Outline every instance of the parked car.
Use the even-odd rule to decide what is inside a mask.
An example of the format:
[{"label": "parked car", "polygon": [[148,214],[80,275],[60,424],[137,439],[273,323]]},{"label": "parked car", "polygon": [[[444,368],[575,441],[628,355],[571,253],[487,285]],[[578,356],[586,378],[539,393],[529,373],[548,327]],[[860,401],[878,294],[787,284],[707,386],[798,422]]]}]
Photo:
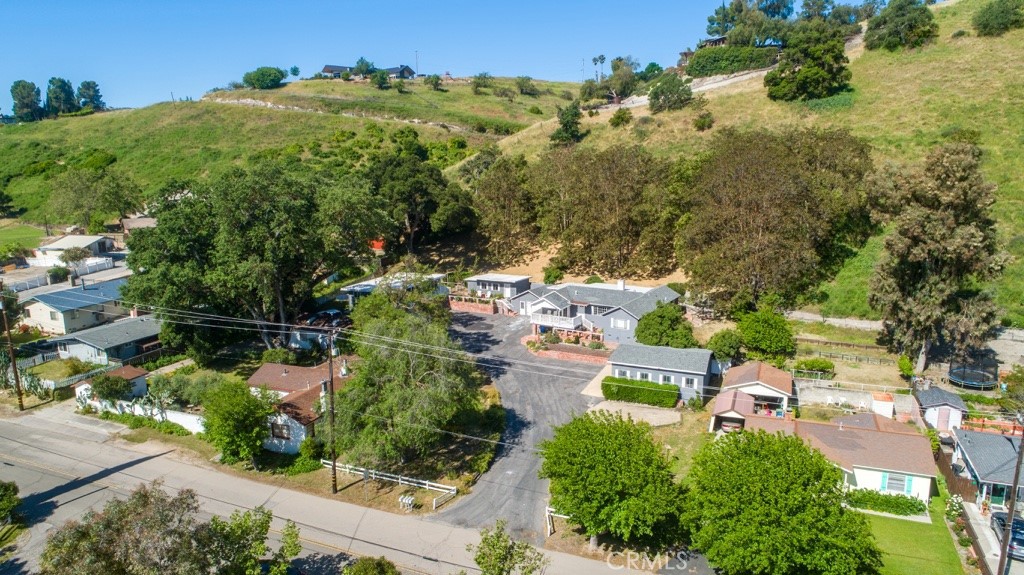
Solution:
[{"label": "parked car", "polygon": [[726,433],[729,433],[742,430],[743,427],[741,423],[729,421],[724,421],[721,425],[721,430]]},{"label": "parked car", "polygon": [[[1013,558],[1024,560],[1024,519],[1015,516],[1012,526],[1012,537],[1009,546],[1009,553]],[[993,512],[990,523],[999,541],[1002,542],[1007,518],[1007,512]]]}]

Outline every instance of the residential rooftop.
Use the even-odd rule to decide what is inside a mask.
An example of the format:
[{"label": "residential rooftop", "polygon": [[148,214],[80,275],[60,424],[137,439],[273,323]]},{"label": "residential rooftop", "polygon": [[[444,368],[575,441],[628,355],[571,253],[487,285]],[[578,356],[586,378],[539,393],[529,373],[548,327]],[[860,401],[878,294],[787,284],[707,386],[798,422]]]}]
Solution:
[{"label": "residential rooftop", "polygon": [[86,308],[90,306],[104,304],[121,298],[120,288],[127,280],[122,278],[103,282],[84,283],[80,286],[42,294],[38,294],[25,300],[26,304],[37,302],[41,303],[56,311],[61,312]]},{"label": "residential rooftop", "polygon": [[705,349],[691,348],[682,349],[669,347],[638,344],[621,344],[613,351],[608,360],[612,364],[655,369],[661,369],[699,374],[707,373],[713,352]]},{"label": "residential rooftop", "polygon": [[104,236],[96,235],[66,235],[48,244],[39,247],[39,251],[55,251],[66,250],[71,248],[80,247],[85,248],[99,241],[108,239]]},{"label": "residential rooftop", "polygon": [[514,283],[525,280],[529,280],[531,276],[494,273],[485,273],[472,276],[465,279],[465,281],[484,281],[501,282]]},{"label": "residential rooftop", "polygon": [[52,339],[53,342],[71,341],[76,340],[100,349],[108,349],[145,339],[157,337],[161,329],[161,321],[153,316],[140,317],[123,319],[115,322],[95,327]]},{"label": "residential rooftop", "polygon": [[921,407],[926,409],[932,407],[946,405],[953,407],[965,413],[968,409],[966,404],[960,395],[935,386],[933,386],[925,390],[917,391],[915,395]]},{"label": "residential rooftop", "polygon": [[726,372],[723,382],[722,388],[726,389],[732,387],[746,385],[758,382],[788,395],[793,395],[792,375],[785,371],[760,361],[755,361],[731,368]]},{"label": "residential rooftop", "polygon": [[1013,485],[1014,467],[1021,444],[1021,437],[967,430],[955,428],[954,432],[961,449],[980,480],[984,482]]}]

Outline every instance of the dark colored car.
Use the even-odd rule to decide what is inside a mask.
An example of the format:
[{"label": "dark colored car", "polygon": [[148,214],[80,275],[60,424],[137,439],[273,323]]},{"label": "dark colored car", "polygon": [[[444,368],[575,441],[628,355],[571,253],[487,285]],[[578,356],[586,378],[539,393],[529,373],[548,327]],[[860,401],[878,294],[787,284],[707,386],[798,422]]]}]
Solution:
[{"label": "dark colored car", "polygon": [[[1013,521],[1012,530],[1012,537],[1009,546],[1009,555],[1016,559],[1020,559],[1024,560],[1024,519],[1016,516]],[[1007,513],[1003,512],[993,512],[990,523],[997,537],[1001,543],[1003,536],[1006,524]]]}]

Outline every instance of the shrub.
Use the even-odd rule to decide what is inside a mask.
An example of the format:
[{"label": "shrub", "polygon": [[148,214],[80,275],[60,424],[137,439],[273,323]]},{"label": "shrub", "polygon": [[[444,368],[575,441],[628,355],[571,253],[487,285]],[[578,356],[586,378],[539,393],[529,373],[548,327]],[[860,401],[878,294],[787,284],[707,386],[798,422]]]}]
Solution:
[{"label": "shrub", "polygon": [[951,36],[951,38],[959,38],[969,36],[969,32],[966,32],[968,31],[961,29],[956,30]]},{"label": "shrub", "polygon": [[555,331],[549,331],[543,335],[542,338],[543,343],[548,344],[558,344],[562,342],[561,339]]},{"label": "shrub", "polygon": [[0,520],[7,520],[18,506],[22,502],[18,496],[19,489],[16,483],[5,481],[0,481]]},{"label": "shrub", "polygon": [[560,281],[564,276],[564,271],[558,266],[554,264],[550,264],[543,268],[544,277],[543,280],[545,284],[554,284]]},{"label": "shrub", "polygon": [[55,266],[46,271],[51,283],[56,283],[66,281],[70,275],[70,271],[68,268],[60,266]]},{"label": "shrub", "polygon": [[144,427],[154,429],[167,435],[186,436],[192,433],[182,426],[176,423],[168,421],[158,421],[148,417],[136,415],[128,413],[120,413],[104,412],[99,415],[100,419],[115,421],[123,424],[127,426],[131,429],[138,429]]},{"label": "shrub", "polygon": [[603,283],[604,281],[602,277],[598,275],[591,275],[584,280],[584,284],[588,284]]},{"label": "shrub", "polygon": [[64,360],[66,378],[69,377],[86,373],[93,370],[94,366],[75,357]]},{"label": "shrub", "polygon": [[938,35],[938,26],[931,11],[919,0],[892,0],[879,14],[869,20],[865,38],[865,47],[869,50],[883,48],[893,52],[901,47],[912,48],[920,47],[933,40]]},{"label": "shrub", "polygon": [[901,376],[907,379],[911,378],[914,374],[914,364],[908,356],[904,355],[900,355],[897,366]]},{"label": "shrub", "polygon": [[672,73],[663,75],[648,91],[649,103],[649,110],[654,114],[666,111],[683,109],[693,98],[689,77],[685,81],[676,74]]},{"label": "shrub", "polygon": [[290,365],[294,365],[296,361],[296,354],[293,352],[285,348],[276,348],[263,351],[261,358],[261,363],[276,363]]},{"label": "shrub", "polygon": [[575,97],[571,91],[567,90],[564,90],[559,93],[559,97],[564,100],[572,102],[575,98]]},{"label": "shrub", "polygon": [[534,105],[529,108],[528,108],[527,112],[532,114],[539,115],[543,115],[543,111],[536,105]]},{"label": "shrub", "polygon": [[883,493],[868,489],[855,489],[848,492],[846,496],[847,503],[852,507],[866,509],[898,515],[906,516],[924,514],[927,510],[927,506],[919,499],[907,495]]},{"label": "shrub", "polygon": [[1011,29],[1024,27],[1024,0],[992,0],[976,12],[972,19],[972,25],[979,36],[1000,36]]},{"label": "shrub", "polygon": [[964,509],[963,504],[963,498],[959,495],[953,495],[946,501],[945,514],[948,521],[955,521],[961,518]]},{"label": "shrub", "polygon": [[629,124],[633,120],[633,115],[630,109],[626,108],[620,108],[614,112],[609,121],[609,125],[616,128]]},{"label": "shrub", "polygon": [[713,114],[709,111],[706,110],[701,112],[694,118],[693,123],[695,129],[699,131],[705,131],[712,128],[714,123],[714,119]]},{"label": "shrub", "polygon": [[400,571],[397,568],[394,563],[383,557],[376,558],[372,557],[361,557],[354,563],[344,568],[341,575],[400,575]]},{"label": "shrub", "polygon": [[510,88],[504,87],[498,87],[493,90],[493,94],[497,97],[506,99],[510,102],[514,101],[517,95],[516,91]]},{"label": "shrub", "polygon": [[660,384],[652,382],[613,377],[609,376],[602,381],[602,393],[605,399],[637,403],[662,407],[675,407],[679,397],[679,390],[678,386],[667,384]]},{"label": "shrub", "polygon": [[689,408],[694,411],[702,411],[704,408],[704,403],[702,399],[699,395],[695,395],[689,399],[686,403]]},{"label": "shrub", "polygon": [[927,428],[926,433],[929,439],[933,453],[933,454],[937,454],[941,446],[940,439],[936,430],[931,428]]},{"label": "shrub", "polygon": [[188,357],[184,354],[174,354],[170,355],[165,355],[154,360],[146,363],[141,367],[151,372],[161,368],[183,360]]},{"label": "shrub", "polygon": [[325,446],[323,442],[317,438],[309,436],[307,436],[301,443],[299,447],[299,454],[303,457],[312,460],[319,460],[323,457],[325,450]]},{"label": "shrub", "polygon": [[289,476],[293,476],[312,472],[322,468],[322,464],[319,459],[313,459],[300,455],[292,464],[285,468],[284,473]]},{"label": "shrub", "polygon": [[776,48],[762,48],[743,46],[703,47],[694,53],[686,67],[686,73],[692,77],[702,77],[725,74],[730,74],[742,71],[769,67],[775,62],[778,52]]},{"label": "shrub", "polygon": [[606,346],[602,343],[604,342],[596,341],[592,341],[587,344],[588,349],[601,350],[606,348]]},{"label": "shrub", "polygon": [[244,74],[242,82],[246,87],[260,90],[271,89],[279,87],[284,79],[288,77],[288,72],[280,68],[264,66]]},{"label": "shrub", "polygon": [[835,367],[834,363],[828,359],[820,358],[809,358],[798,361],[794,366],[795,370],[814,372],[818,372],[826,375],[825,379],[830,379],[834,375]]},{"label": "shrub", "polygon": [[123,398],[131,393],[132,389],[132,384],[126,379],[122,377],[112,376],[102,374],[93,377],[91,383],[93,393],[102,400],[109,401],[115,401]]},{"label": "shrub", "polygon": [[738,322],[738,330],[748,354],[752,357],[779,364],[780,359],[793,356],[796,350],[795,338],[791,327],[783,316],[766,307],[755,312],[745,314]]}]

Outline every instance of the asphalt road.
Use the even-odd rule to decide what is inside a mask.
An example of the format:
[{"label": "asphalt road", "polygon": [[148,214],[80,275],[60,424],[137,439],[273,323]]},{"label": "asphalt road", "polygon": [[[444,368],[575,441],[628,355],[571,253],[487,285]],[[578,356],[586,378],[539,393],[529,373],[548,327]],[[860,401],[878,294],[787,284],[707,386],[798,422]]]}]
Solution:
[{"label": "asphalt road", "polygon": [[545,508],[549,500],[548,481],[539,479],[540,460],[536,451],[540,442],[551,437],[553,427],[570,421],[573,416],[585,412],[590,403],[598,400],[581,395],[580,391],[599,371],[602,366],[538,358],[530,353],[518,342],[530,330],[528,318],[480,315],[461,313],[454,316],[453,334],[467,351],[498,357],[500,361],[485,361],[480,365],[492,375],[507,413],[507,426],[504,441],[512,446],[502,446],[490,470],[483,475],[470,493],[431,519],[463,527],[476,528],[491,527],[499,517],[508,520],[508,530],[517,538],[542,546],[545,536]]}]

